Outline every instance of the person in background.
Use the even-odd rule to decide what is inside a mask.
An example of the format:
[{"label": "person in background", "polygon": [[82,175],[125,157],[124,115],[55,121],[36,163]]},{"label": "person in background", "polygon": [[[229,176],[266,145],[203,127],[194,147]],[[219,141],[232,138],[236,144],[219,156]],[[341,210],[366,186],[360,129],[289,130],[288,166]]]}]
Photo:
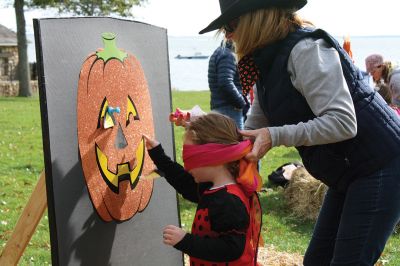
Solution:
[{"label": "person in background", "polygon": [[382,83],[382,84],[379,85],[378,92],[389,106],[390,105],[392,104],[392,95],[390,89],[388,85]]},{"label": "person in background", "polygon": [[211,97],[210,104],[211,110],[228,116],[234,119],[239,129],[243,129],[244,121],[244,117],[247,112],[249,105],[246,98],[242,94],[242,90],[238,74],[237,64],[233,49],[233,43],[228,39],[221,42],[221,44],[214,52],[210,58],[208,70],[208,81],[211,93]]},{"label": "person in background", "polygon": [[[353,54],[351,48],[350,36],[346,36],[344,39],[343,45],[342,46],[352,60],[353,63],[355,63],[353,58]],[[364,71],[360,69],[361,70],[359,70],[365,83],[374,88],[375,86],[374,82],[373,82],[372,78],[367,71]]]},{"label": "person in background", "polygon": [[400,69],[395,69],[391,74],[389,80],[389,87],[391,92],[392,98],[392,104],[397,107],[400,107]]},{"label": "person in background", "polygon": [[389,76],[392,70],[392,66],[391,62],[387,61],[384,61],[383,56],[379,54],[373,54],[365,58],[366,69],[367,71],[371,76],[375,84],[375,89],[379,89],[379,84],[384,83],[384,84],[388,84],[389,78]]},{"label": "person in background", "polygon": [[400,121],[400,117],[379,97],[375,97],[376,92],[362,80],[360,72],[338,42],[325,31],[313,27],[311,23],[302,19],[294,12],[306,5],[307,0],[220,0],[221,15],[202,30],[200,34],[214,30],[223,29],[234,42],[239,69],[247,69],[246,79],[242,81],[242,90],[255,86],[256,95],[251,109],[260,108],[266,119],[255,121],[249,113],[245,126],[250,125],[255,129],[240,131],[245,136],[255,141],[253,149],[245,158],[256,161],[261,158],[274,146],[296,147],[308,172],[329,187],[319,214],[310,243],[304,257],[304,265],[373,265],[381,255],[387,241],[400,217]]},{"label": "person in background", "polygon": [[379,89],[378,92],[387,103],[396,113],[400,115],[400,108],[392,103],[392,92],[388,85],[382,83],[382,84],[379,85]]},{"label": "person in background", "polygon": [[351,48],[351,44],[349,35],[348,37],[347,35],[344,39],[342,47],[343,47],[343,48],[347,53],[352,60],[354,64],[353,54]]},{"label": "person in background", "polygon": [[191,233],[187,233],[182,229],[173,225],[167,225],[163,232],[164,243],[172,246],[190,256],[190,265],[212,265],[255,266],[257,262],[258,245],[261,228],[261,208],[256,192],[261,189],[261,178],[257,172],[255,163],[247,162],[243,158],[251,149],[252,145],[249,140],[243,141],[235,123],[231,118],[217,113],[208,113],[186,123],[182,158],[184,163],[184,167],[173,161],[165,154],[160,143],[146,136],[146,147],[151,158],[159,170],[163,172],[167,182],[171,185],[186,199],[198,204]]}]

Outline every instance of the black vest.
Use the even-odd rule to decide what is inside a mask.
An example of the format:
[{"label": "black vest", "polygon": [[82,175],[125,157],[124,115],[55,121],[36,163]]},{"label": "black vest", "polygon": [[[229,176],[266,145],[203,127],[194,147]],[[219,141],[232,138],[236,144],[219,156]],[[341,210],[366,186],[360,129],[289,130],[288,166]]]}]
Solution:
[{"label": "black vest", "polygon": [[257,83],[257,88],[260,105],[269,121],[271,126],[279,126],[307,121],[315,117],[303,96],[294,88],[287,70],[288,59],[293,48],[301,39],[308,37],[315,39],[323,39],[330,45],[338,51],[340,58],[344,76],[348,85],[354,105],[357,119],[357,135],[352,139],[331,144],[296,147],[307,170],[315,177],[331,187],[342,191],[346,190],[348,185],[356,178],[373,173],[396,156],[400,155],[400,118],[386,103],[379,94],[362,81],[362,74],[336,40],[323,30],[299,29],[289,34],[286,38],[258,50],[254,54],[254,60],[260,71],[260,78]]}]

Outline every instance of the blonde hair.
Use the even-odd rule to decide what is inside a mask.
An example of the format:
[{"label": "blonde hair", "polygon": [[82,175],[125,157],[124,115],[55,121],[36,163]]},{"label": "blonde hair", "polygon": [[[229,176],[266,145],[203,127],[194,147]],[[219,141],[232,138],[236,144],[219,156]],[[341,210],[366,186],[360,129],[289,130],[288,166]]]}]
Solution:
[{"label": "blonde hair", "polygon": [[190,123],[186,128],[186,132],[191,138],[194,143],[199,144],[215,143],[224,144],[236,144],[240,142],[242,138],[238,131],[234,120],[224,115],[214,112],[210,112],[210,113],[200,116]]},{"label": "blonde hair", "polygon": [[389,83],[390,76],[393,71],[393,67],[391,62],[389,61],[385,61],[382,65],[383,68],[382,71],[381,77],[385,83]]},{"label": "blonde hair", "polygon": [[257,49],[274,42],[285,38],[289,33],[294,31],[296,27],[307,26],[305,25],[312,26],[314,25],[310,22],[302,19],[296,14],[292,10],[275,8],[271,8],[267,9],[262,9],[247,13],[241,16],[237,27],[234,33],[234,37],[235,47],[238,59],[239,60],[244,56],[253,52]]},{"label": "blonde hair", "polygon": [[[219,144],[237,144],[243,139],[238,130],[236,124],[234,120],[224,115],[212,112],[205,115],[201,116],[197,118],[189,124],[186,128],[186,135],[196,144],[218,143]],[[227,168],[232,175],[236,178],[239,172],[239,163],[240,162],[237,161],[226,164]]]}]

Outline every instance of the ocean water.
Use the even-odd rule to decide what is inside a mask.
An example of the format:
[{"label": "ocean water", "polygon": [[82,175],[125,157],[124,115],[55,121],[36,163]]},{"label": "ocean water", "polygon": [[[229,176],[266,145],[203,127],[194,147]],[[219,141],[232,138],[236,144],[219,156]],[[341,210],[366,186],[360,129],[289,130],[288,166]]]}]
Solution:
[{"label": "ocean water", "polygon": [[177,90],[209,90],[207,76],[209,58],[205,59],[177,59],[175,58],[178,54],[183,56],[188,55],[193,55],[200,52],[202,55],[211,56],[214,51],[221,43],[221,38],[218,39],[214,37],[204,36],[198,36],[194,37],[168,37],[169,51],[170,70],[171,88]]},{"label": "ocean water", "polygon": [[[221,41],[221,38],[217,38],[213,36],[201,36],[185,37],[169,36],[168,38],[170,69],[171,88],[175,90],[181,90],[185,91],[194,90],[208,90],[207,72],[208,72],[208,59],[175,59],[178,54],[183,56],[188,55],[193,55],[197,53],[204,55],[210,56]],[[400,65],[400,36],[374,36],[372,37],[351,37],[351,46],[353,54],[353,58],[355,63],[360,69],[365,70],[365,65],[364,61],[367,56],[374,53],[379,53],[383,55],[385,59]],[[36,61],[33,35],[29,35],[28,53],[29,61],[32,62]],[[339,43],[343,43],[343,37],[336,37]]]},{"label": "ocean water", "polygon": [[[213,37],[200,36],[198,37],[169,37],[169,49],[171,85],[173,89],[180,90],[208,90],[207,72],[208,70],[208,59],[204,60],[185,59],[175,59],[174,57],[179,54],[183,55],[192,54],[196,52],[200,52],[205,55],[211,55],[216,47],[220,44],[220,40]],[[400,36],[380,36],[378,37],[351,37],[351,47],[353,54],[353,58],[354,62],[360,69],[365,70],[365,58],[369,55],[375,53],[381,53],[385,59],[391,61],[400,66]],[[343,44],[343,37],[335,37],[339,43]]]}]

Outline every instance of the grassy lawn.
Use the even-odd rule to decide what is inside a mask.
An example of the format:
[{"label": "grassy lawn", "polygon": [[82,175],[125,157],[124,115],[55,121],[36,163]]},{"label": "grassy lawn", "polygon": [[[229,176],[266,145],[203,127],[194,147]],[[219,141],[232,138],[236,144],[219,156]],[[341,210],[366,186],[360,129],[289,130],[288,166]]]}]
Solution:
[{"label": "grassy lawn", "polygon": [[[38,97],[28,98],[0,98],[0,216],[0,251],[4,247],[12,232],[19,216],[28,200],[44,164],[43,159],[41,131],[39,103]],[[291,217],[283,201],[282,189],[269,189],[261,194],[261,199],[264,211],[263,220],[263,238],[267,245],[274,245],[277,250],[292,252],[304,253],[312,231],[313,223],[309,221],[302,221]],[[43,265],[50,264],[50,246],[47,213],[42,219],[25,252],[20,261],[20,265]],[[300,159],[295,149],[279,147],[273,149],[261,164],[261,173],[264,178],[274,169],[286,162]],[[183,109],[189,109],[198,103],[204,111],[209,111],[209,92],[181,92],[173,91],[173,108],[179,107]],[[385,265],[400,265],[400,234],[395,234],[390,239],[382,257],[382,262],[386,262]],[[182,226],[188,230],[191,224],[195,206],[187,201],[180,199]],[[181,163],[182,128],[175,128],[177,159]]]}]

